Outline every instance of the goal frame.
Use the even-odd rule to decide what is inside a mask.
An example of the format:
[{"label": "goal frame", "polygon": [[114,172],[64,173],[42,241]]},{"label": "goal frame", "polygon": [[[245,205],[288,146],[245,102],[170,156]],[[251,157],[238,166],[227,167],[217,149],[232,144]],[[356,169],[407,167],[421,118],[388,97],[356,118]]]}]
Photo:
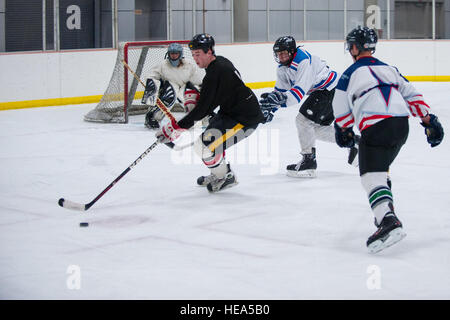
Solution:
[{"label": "goal frame", "polygon": [[[191,41],[187,40],[166,40],[164,41],[137,41],[125,42],[124,49],[124,60],[127,64],[129,63],[128,58],[128,49],[131,47],[142,47],[156,45],[154,46],[163,45],[168,45],[172,43],[187,44]],[[128,77],[129,73],[126,67],[124,65],[123,69],[124,75],[124,116],[125,120],[124,123],[128,123],[128,109],[133,101],[129,102],[129,90],[128,83],[129,85]]]}]

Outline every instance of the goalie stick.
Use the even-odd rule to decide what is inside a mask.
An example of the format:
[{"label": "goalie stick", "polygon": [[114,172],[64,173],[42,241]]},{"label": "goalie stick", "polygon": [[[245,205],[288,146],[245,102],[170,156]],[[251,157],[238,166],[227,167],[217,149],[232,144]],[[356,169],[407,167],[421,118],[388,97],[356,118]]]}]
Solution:
[{"label": "goalie stick", "polygon": [[[156,101],[156,106],[172,121],[176,122],[176,120],[172,114],[169,110],[159,98],[157,98]],[[141,83],[141,84],[145,89],[146,85],[145,84],[123,59],[121,61],[123,64],[130,72],[135,78],[135,79]]]},{"label": "goalie stick", "polygon": [[[69,209],[81,211],[87,211],[91,207],[108,191],[124,176],[133,168],[153,149],[159,144],[159,141],[155,141],[152,145],[147,148],[133,163],[129,166],[113,181],[96,197],[90,202],[86,204],[77,203],[63,198],[60,198],[58,201],[59,206]],[[177,121],[161,100],[157,97],[156,104],[161,111],[172,121]],[[132,73],[139,82],[145,86],[139,78],[123,59],[122,62],[127,69]],[[178,150],[174,143],[171,142],[166,144],[173,149]],[[184,149],[184,146],[180,147],[179,146],[179,150]]]},{"label": "goalie stick", "polygon": [[[169,110],[159,98],[156,99],[156,105],[171,121],[176,122],[176,120],[172,113]],[[146,86],[145,84],[139,77],[123,59],[121,61],[122,63],[130,72],[141,85],[145,88]],[[177,147],[173,142],[165,143],[165,145],[175,150],[181,150],[185,148],[186,147]]]}]

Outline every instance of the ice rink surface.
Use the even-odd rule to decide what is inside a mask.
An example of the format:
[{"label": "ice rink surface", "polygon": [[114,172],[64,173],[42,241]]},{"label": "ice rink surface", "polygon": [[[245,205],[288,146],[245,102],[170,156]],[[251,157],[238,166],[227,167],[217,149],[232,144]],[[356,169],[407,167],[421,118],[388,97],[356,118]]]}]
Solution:
[{"label": "ice rink surface", "polygon": [[[228,151],[227,156],[240,184],[219,194],[209,194],[206,189],[196,185],[196,177],[209,173],[190,148],[176,152],[159,145],[87,212],[71,211],[57,206],[60,197],[83,203],[91,201],[155,140],[154,134],[143,126],[144,116],[132,117],[129,125],[85,123],[82,118],[94,105],[63,106],[5,111],[0,111],[0,299],[450,299],[450,112],[449,101],[450,83],[414,83],[441,121],[447,134],[442,144],[436,148],[430,148],[417,118],[411,118],[409,139],[391,168],[395,208],[407,234],[406,238],[394,246],[374,255],[368,253],[364,242],[376,230],[365,192],[361,187],[358,170],[346,163],[346,151],[333,144],[317,142],[318,177],[314,179],[296,179],[285,176],[285,165],[299,161],[299,147],[294,121],[298,107],[278,111],[271,123],[259,126],[254,134]],[[79,222],[89,222],[90,227],[80,228]],[[195,136],[187,134],[183,141]]]}]

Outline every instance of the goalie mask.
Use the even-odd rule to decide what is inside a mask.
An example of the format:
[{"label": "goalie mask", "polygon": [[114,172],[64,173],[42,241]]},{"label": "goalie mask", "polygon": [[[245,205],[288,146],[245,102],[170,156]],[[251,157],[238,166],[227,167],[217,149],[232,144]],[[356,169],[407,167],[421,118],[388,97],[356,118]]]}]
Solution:
[{"label": "goalie mask", "polygon": [[[176,43],[171,43],[168,48],[165,58],[168,59],[172,66],[177,67],[178,67],[180,63],[183,58],[183,48],[180,44]],[[177,54],[177,58],[173,59],[171,55],[175,55],[173,54]]]}]

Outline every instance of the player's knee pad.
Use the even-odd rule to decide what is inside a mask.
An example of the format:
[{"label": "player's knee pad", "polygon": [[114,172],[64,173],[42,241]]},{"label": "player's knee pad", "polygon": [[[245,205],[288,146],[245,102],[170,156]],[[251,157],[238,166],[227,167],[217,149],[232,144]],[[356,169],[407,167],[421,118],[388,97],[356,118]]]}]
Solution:
[{"label": "player's knee pad", "polygon": [[222,163],[224,158],[225,152],[220,148],[222,150],[217,150],[211,151],[209,147],[205,145],[203,135],[201,135],[194,143],[194,150],[198,156],[200,156],[205,165],[209,168],[214,168],[218,166]]}]

